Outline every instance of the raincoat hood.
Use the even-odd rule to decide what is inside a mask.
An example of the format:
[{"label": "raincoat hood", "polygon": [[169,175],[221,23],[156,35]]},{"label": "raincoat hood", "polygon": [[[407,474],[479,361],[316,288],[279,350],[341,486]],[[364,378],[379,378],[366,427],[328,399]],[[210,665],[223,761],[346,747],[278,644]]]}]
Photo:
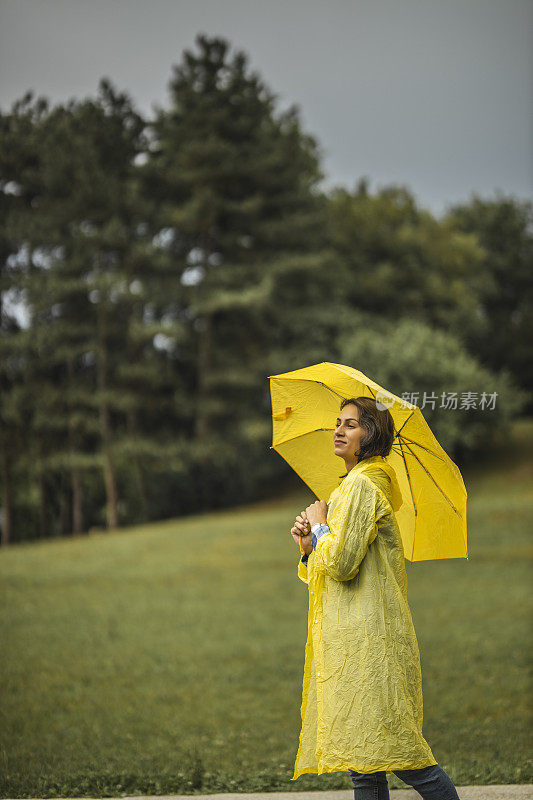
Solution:
[{"label": "raincoat hood", "polygon": [[374,456],[366,459],[355,465],[344,480],[353,480],[355,476],[363,472],[377,484],[386,497],[393,510],[395,512],[403,505],[403,499],[395,471],[391,464],[382,456]]}]

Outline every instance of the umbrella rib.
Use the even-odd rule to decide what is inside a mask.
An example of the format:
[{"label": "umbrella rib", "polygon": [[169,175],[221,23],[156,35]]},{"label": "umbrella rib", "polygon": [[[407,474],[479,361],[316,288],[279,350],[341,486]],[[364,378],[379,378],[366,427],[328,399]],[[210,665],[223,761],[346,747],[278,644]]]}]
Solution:
[{"label": "umbrella rib", "polygon": [[397,435],[400,436],[401,432],[401,431],[403,428],[411,418],[415,412],[413,411],[409,416],[404,422],[399,430],[398,429]]},{"label": "umbrella rib", "polygon": [[461,519],[462,516],[453,503],[450,499],[442,489],[437,483],[431,474],[420,460],[416,454],[411,449],[407,443],[406,446],[409,450],[413,456],[419,463],[433,482],[442,495],[448,502],[452,508],[458,515]]},{"label": "umbrella rib", "polygon": [[[337,392],[330,387],[328,386],[324,383],[320,381],[313,381],[311,382],[319,384],[321,385],[332,393],[334,394],[342,399],[344,399],[344,395],[338,392]],[[325,429],[328,430],[330,429]]]},{"label": "umbrella rib", "polygon": [[[342,399],[346,399],[345,395],[335,391],[321,381],[314,381],[314,382],[323,386],[331,392],[336,395]],[[375,395],[372,391],[371,387],[366,384],[365,383],[365,388],[367,388],[371,393],[372,399],[376,400],[375,399]]]},{"label": "umbrella rib", "polygon": [[[290,437],[282,442],[278,442],[278,445],[283,444],[287,441],[296,440],[294,439],[309,435],[310,433],[322,431],[333,431],[335,428],[320,428],[307,431],[300,434],[294,435]],[[273,445],[268,449],[274,449]]]},{"label": "umbrella rib", "polygon": [[[411,482],[411,478],[405,457],[403,451],[401,440],[399,439],[401,454],[403,459],[410,490],[415,517],[417,516],[417,510],[416,505],[414,499],[412,486]],[[415,533],[413,535],[413,542],[411,556],[411,562],[413,559],[414,555],[415,537]],[[415,518],[415,532],[416,532],[416,519]]]},{"label": "umbrella rib", "polygon": [[436,453],[432,450],[428,448],[413,440],[408,440],[405,436],[401,436],[401,438],[399,434],[396,434],[407,445],[411,444],[419,447],[423,449],[430,454],[434,456],[440,460],[444,462],[446,460]]}]

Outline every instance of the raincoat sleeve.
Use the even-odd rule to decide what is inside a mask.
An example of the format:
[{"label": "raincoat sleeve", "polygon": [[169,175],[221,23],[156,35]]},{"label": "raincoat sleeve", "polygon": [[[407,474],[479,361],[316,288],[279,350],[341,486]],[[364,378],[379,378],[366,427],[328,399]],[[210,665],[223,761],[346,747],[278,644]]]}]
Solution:
[{"label": "raincoat sleeve", "polygon": [[358,573],[360,565],[370,545],[374,540],[378,532],[378,520],[385,512],[376,487],[371,481],[360,474],[355,479],[336,511],[333,519],[328,521],[330,530],[318,538],[314,555],[314,572],[318,574],[322,573],[339,581],[351,580]]},{"label": "raincoat sleeve", "polygon": [[[307,566],[308,562],[309,554],[305,554],[301,557],[298,569],[298,576],[306,583],[308,583],[308,575]],[[312,535],[311,540],[313,548],[316,548],[317,541],[320,536],[324,535],[325,532],[329,532],[329,526],[326,524],[322,524],[315,534]]]},{"label": "raincoat sleeve", "polygon": [[298,576],[304,583],[308,584],[309,580],[308,577],[308,573],[307,560],[300,559],[298,566]]}]

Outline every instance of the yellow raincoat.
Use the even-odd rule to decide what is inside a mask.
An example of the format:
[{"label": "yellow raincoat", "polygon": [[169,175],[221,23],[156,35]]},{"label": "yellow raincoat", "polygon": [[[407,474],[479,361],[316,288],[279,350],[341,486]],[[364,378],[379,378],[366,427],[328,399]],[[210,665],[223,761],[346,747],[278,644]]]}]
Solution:
[{"label": "yellow raincoat", "polygon": [[309,587],[308,637],[306,647],[301,712],[302,726],[292,781],[304,774],[355,770],[362,773],[420,768],[438,763],[422,735],[423,703],[419,649],[407,599],[407,580],[402,542],[395,514],[402,501],[394,470],[380,455],[357,463],[330,496],[327,520],[330,531],[321,536],[306,565],[300,561],[297,574]]}]

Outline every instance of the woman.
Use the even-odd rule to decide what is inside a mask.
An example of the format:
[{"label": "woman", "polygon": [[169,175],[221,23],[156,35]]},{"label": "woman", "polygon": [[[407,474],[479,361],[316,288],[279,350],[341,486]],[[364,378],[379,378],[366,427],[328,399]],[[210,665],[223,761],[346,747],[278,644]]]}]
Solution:
[{"label": "woman", "polygon": [[407,600],[407,581],[403,548],[395,513],[403,501],[393,468],[385,460],[393,445],[394,425],[389,410],[380,410],[372,398],[361,397],[342,400],[334,432],[334,453],[345,460],[346,472],[328,502],[316,501],[298,516],[290,533],[304,552],[298,567],[298,575],[309,587],[309,614],[301,712],[302,728],[292,781],[304,773],[350,771],[354,788],[354,800],[388,800],[389,794],[386,773],[391,771],[429,800],[459,800],[454,784],[435,759],[422,733],[422,691],[419,649]]}]

